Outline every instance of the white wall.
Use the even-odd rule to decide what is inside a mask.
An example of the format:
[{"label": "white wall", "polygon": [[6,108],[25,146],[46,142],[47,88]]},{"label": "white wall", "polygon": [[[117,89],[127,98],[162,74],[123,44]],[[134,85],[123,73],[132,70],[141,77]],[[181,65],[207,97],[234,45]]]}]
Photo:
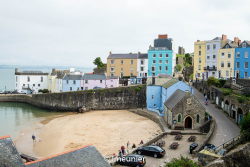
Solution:
[{"label": "white wall", "polygon": [[[145,77],[145,74],[149,75],[148,74],[148,59],[139,59],[137,61],[137,73],[138,73],[137,77],[140,78]],[[141,64],[141,60],[145,63],[143,64]],[[143,67],[143,70],[141,70],[141,67]]]}]

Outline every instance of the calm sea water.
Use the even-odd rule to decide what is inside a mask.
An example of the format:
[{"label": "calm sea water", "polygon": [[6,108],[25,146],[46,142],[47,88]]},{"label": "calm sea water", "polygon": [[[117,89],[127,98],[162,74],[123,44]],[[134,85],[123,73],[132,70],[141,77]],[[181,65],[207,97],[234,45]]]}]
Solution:
[{"label": "calm sea water", "polygon": [[4,102],[0,102],[0,136],[4,136],[9,135],[12,137],[17,137],[21,130],[32,126],[32,124],[37,123],[48,117],[59,115],[61,115],[61,113],[56,112],[52,112],[48,110],[44,110],[24,103]]},{"label": "calm sea water", "polygon": [[[33,70],[47,72],[51,72],[52,68],[61,69],[68,69],[71,67],[61,66],[52,67],[50,66],[8,66],[0,65],[0,91],[4,91],[5,90],[10,91],[15,89],[15,68],[18,68],[20,71],[25,70]],[[76,69],[81,71],[85,73],[86,72],[92,72],[93,68],[90,68],[76,67]]]}]

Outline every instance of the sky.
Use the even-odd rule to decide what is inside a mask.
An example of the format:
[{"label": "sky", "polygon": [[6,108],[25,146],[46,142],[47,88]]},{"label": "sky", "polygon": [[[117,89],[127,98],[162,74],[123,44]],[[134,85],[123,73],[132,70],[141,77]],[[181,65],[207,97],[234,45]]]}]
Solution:
[{"label": "sky", "polygon": [[221,35],[226,34],[231,40],[236,36],[243,40],[250,40],[250,14],[249,10],[250,4],[250,0],[178,0],[75,0],[0,0],[0,64],[9,65],[57,65],[92,67],[94,57],[101,57],[105,63],[110,51],[114,53],[147,52],[149,45],[153,45],[153,40],[160,34],[166,34],[174,40],[175,50],[176,52],[179,46],[183,46],[187,52],[193,52],[193,45],[196,40],[208,40]]}]

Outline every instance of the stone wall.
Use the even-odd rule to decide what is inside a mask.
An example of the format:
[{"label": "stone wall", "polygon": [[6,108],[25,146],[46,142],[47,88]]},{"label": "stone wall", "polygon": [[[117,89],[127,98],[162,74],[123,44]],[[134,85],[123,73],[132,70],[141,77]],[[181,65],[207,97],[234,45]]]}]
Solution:
[{"label": "stone wall", "polygon": [[122,109],[126,109],[141,108],[146,106],[146,85],[138,85],[136,86],[124,87],[104,89],[92,90],[72,92],[56,93],[41,94],[27,95],[0,95],[0,101],[13,102],[23,102],[31,104],[36,106],[42,108],[58,111],[76,111],[80,108],[84,106],[90,110],[105,110]]}]

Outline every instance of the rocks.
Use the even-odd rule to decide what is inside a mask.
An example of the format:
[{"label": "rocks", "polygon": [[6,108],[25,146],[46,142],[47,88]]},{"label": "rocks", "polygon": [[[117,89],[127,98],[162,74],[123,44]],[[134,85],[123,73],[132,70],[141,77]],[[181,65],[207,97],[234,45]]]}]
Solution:
[{"label": "rocks", "polygon": [[77,111],[80,113],[84,113],[90,111],[90,109],[85,107],[84,105],[83,107],[82,107]]}]

